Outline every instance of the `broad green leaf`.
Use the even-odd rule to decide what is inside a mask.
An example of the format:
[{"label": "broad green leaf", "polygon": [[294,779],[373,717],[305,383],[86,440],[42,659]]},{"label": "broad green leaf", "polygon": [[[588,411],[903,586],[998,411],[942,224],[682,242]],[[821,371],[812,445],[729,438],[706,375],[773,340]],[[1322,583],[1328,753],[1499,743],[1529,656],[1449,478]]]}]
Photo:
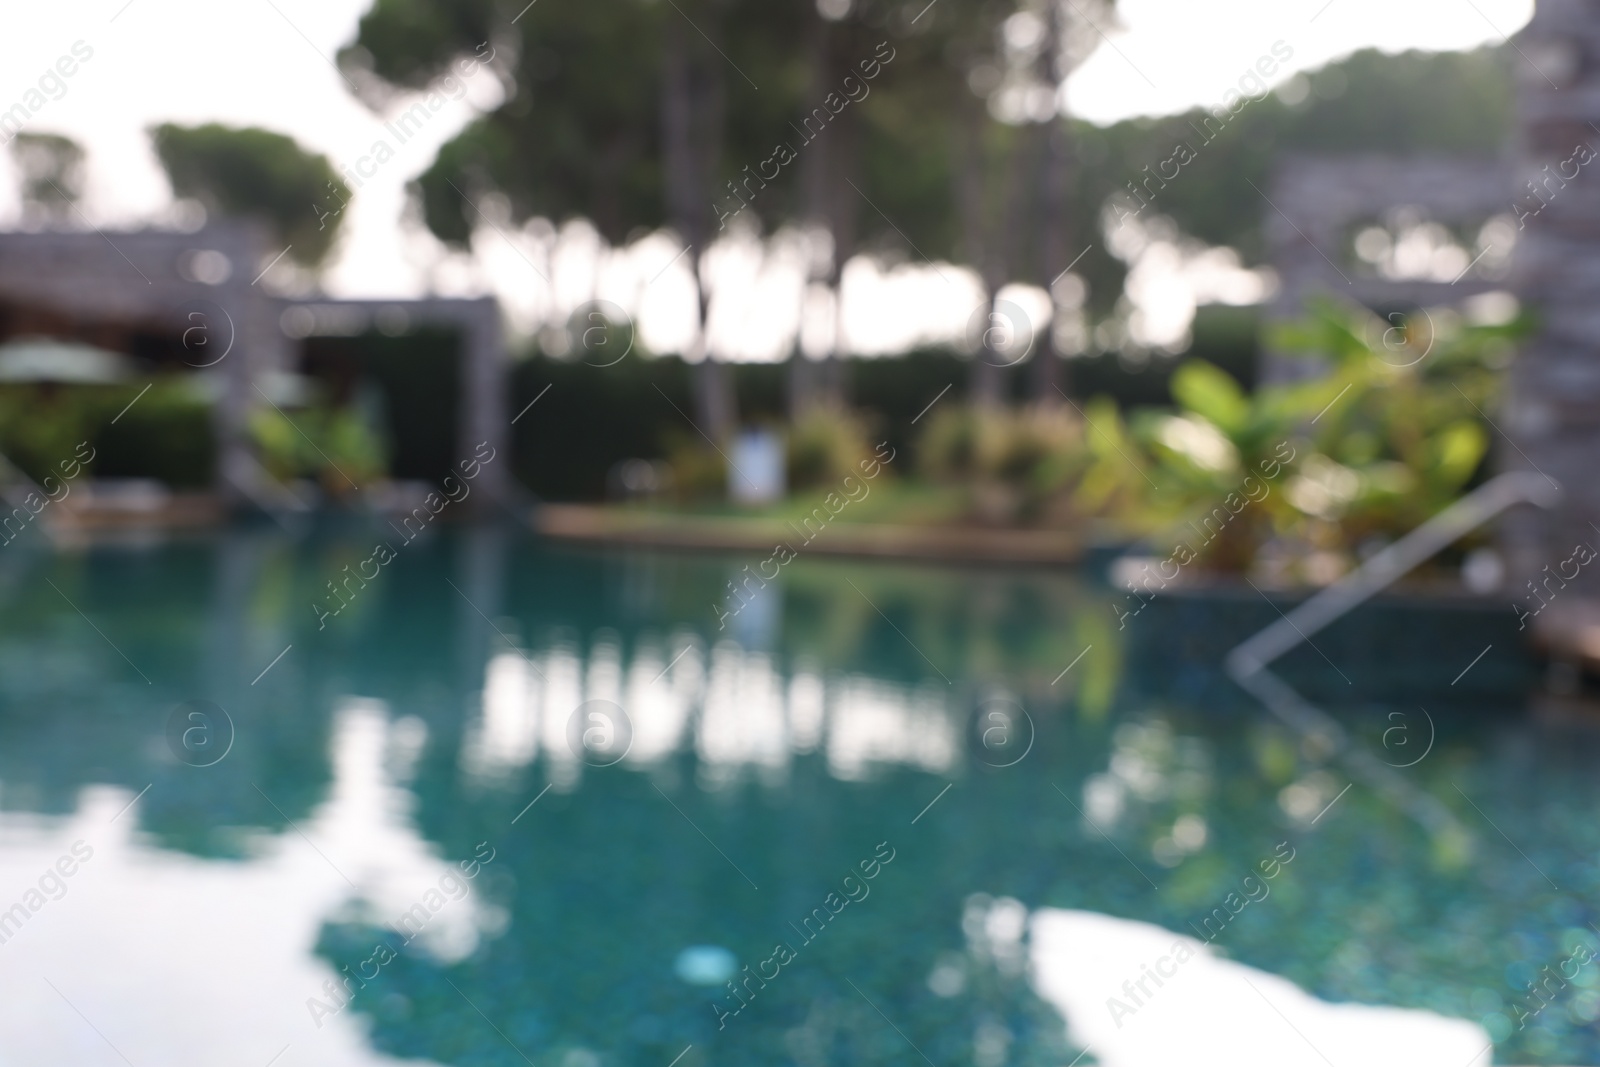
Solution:
[{"label": "broad green leaf", "polygon": [[1477,468],[1488,448],[1488,437],[1480,424],[1472,420],[1461,420],[1440,429],[1430,444],[1434,462],[1434,477],[1445,486],[1453,489],[1464,483]]},{"label": "broad green leaf", "polygon": [[1192,359],[1184,362],[1174,373],[1171,389],[1174,396],[1182,406],[1208,420],[1225,434],[1235,438],[1244,433],[1250,421],[1251,405],[1235,380],[1214,365],[1202,360]]}]

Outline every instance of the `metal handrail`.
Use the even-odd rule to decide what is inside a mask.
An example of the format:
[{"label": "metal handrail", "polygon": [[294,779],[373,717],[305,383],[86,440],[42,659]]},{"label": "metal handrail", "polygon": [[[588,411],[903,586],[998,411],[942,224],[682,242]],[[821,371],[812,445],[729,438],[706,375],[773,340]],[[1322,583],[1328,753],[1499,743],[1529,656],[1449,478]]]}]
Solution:
[{"label": "metal handrail", "polygon": [[1551,508],[1563,494],[1555,481],[1534,473],[1518,471],[1501,474],[1447,508],[1377,554],[1335,585],[1323,590],[1236,647],[1227,655],[1227,670],[1235,679],[1261,669],[1345,614],[1466,533],[1488,521],[1506,509],[1522,502]]},{"label": "metal handrail", "polygon": [[1342,759],[1351,773],[1391,801],[1426,830],[1436,835],[1453,831],[1464,839],[1467,834],[1448,807],[1364,748],[1354,745],[1339,721],[1305,699],[1266,666],[1383,589],[1458,538],[1516,504],[1530,503],[1549,508],[1559,501],[1563,491],[1551,478],[1526,472],[1509,472],[1494,478],[1392,544],[1336,584],[1320,592],[1235,647],[1226,658],[1226,669],[1235,682],[1262,702],[1281,721],[1304,736],[1316,738],[1325,752]]}]

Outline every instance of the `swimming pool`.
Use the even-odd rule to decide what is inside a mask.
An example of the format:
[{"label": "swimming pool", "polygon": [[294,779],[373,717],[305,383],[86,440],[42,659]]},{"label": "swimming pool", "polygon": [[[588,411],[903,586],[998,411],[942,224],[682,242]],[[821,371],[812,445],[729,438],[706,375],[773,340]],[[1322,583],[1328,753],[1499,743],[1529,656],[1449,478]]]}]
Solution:
[{"label": "swimming pool", "polygon": [[[1227,981],[1246,979],[1287,1024],[1289,981],[1320,1001],[1416,1010],[1387,1020],[1458,1040],[1493,1037],[1495,1063],[1600,1063],[1600,969],[1581,957],[1600,942],[1593,729],[1504,696],[1521,669],[1505,645],[1479,668],[1418,705],[1414,646],[1472,622],[1453,612],[1371,616],[1298,658],[1307,691],[1370,753],[1449,813],[1429,826],[1234,688],[1183,632],[1218,643],[1238,610],[1199,602],[1118,624],[1113,592],[1083,573],[797,559],[766,587],[746,582],[743,557],[554,549],[507,528],[441,529],[374,561],[382,525],[293,537],[271,528],[158,545],[4,550],[0,579],[0,1064],[161,1062],[635,1065],[902,1063],[1149,1063],[1170,1036],[1193,1062],[1252,1062],[1229,1032],[1263,1025],[1249,993],[1191,1012]],[[1374,1062],[1314,1034],[1285,1027],[1275,1062]],[[1326,685],[1325,666],[1359,676],[1347,693]]]}]

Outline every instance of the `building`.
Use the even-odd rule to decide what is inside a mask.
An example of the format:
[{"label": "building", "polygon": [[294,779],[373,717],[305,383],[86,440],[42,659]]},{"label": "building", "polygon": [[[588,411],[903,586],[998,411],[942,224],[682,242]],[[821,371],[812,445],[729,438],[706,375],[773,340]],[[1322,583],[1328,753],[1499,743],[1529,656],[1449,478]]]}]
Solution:
[{"label": "building", "polygon": [[[480,441],[509,456],[510,425],[506,405],[507,356],[498,306],[493,299],[437,299],[386,301],[297,300],[274,297],[260,283],[273,255],[262,230],[247,222],[222,222],[191,233],[154,230],[126,232],[17,232],[0,234],[0,342],[29,335],[80,341],[135,357],[153,370],[213,370],[223,383],[214,410],[219,494],[232,506],[282,507],[293,504],[256,458],[247,428],[251,410],[272,402],[261,386],[270,374],[300,371],[307,342],[323,335],[349,336],[379,327],[389,332],[427,325],[451,328],[459,338],[461,384],[457,409],[440,415],[453,420],[461,457],[471,456]],[[513,484],[508,462],[486,465],[475,485],[479,504],[509,503]]]}]

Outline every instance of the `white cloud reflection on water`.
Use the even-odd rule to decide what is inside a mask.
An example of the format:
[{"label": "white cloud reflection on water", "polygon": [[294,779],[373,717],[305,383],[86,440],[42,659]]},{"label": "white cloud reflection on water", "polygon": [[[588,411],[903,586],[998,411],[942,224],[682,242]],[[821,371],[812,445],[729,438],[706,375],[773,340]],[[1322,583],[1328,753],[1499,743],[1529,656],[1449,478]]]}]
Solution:
[{"label": "white cloud reflection on water", "polygon": [[[1179,935],[1152,924],[1087,912],[1047,908],[1034,911],[1029,921],[1029,969],[1034,990],[1063,1015],[1075,1043],[1091,1048],[1101,1067],[1363,1067],[1484,1067],[1493,1061],[1488,1033],[1476,1023],[1419,1010],[1359,1004],[1332,1004],[1313,997],[1287,979],[1222,958],[1196,938]],[[1170,973],[1159,987],[1148,976],[1153,966]],[[1179,943],[1195,954],[1180,964],[1174,952]],[[1131,997],[1123,985],[1144,980],[1144,996],[1136,985]],[[1133,1010],[1113,1013],[1112,997]]]},{"label": "white cloud reflection on water", "polygon": [[[60,899],[48,903],[0,948],[0,987],[6,994],[0,1017],[0,1063],[125,1064],[45,980],[49,979],[132,1063],[203,1067],[221,1063],[265,1063],[289,1044],[282,1064],[376,1067],[404,1062],[369,1050],[362,1017],[349,1011],[314,1026],[305,1002],[336,974],[313,950],[324,923],[346,917],[391,924],[456,867],[437,856],[436,846],[421,837],[410,818],[411,795],[395,783],[389,768],[415,752],[418,739],[411,720],[392,721],[379,701],[348,699],[339,704],[331,746],[333,777],[328,796],[293,830],[250,836],[248,862],[208,860],[161,847],[139,832],[139,803],[111,821],[133,796],[98,786],[84,791],[76,814],[61,820],[11,813],[0,814],[0,894],[7,908],[77,839],[95,849]],[[470,895],[439,910],[418,940],[442,960],[463,957],[498,920]]]}]

